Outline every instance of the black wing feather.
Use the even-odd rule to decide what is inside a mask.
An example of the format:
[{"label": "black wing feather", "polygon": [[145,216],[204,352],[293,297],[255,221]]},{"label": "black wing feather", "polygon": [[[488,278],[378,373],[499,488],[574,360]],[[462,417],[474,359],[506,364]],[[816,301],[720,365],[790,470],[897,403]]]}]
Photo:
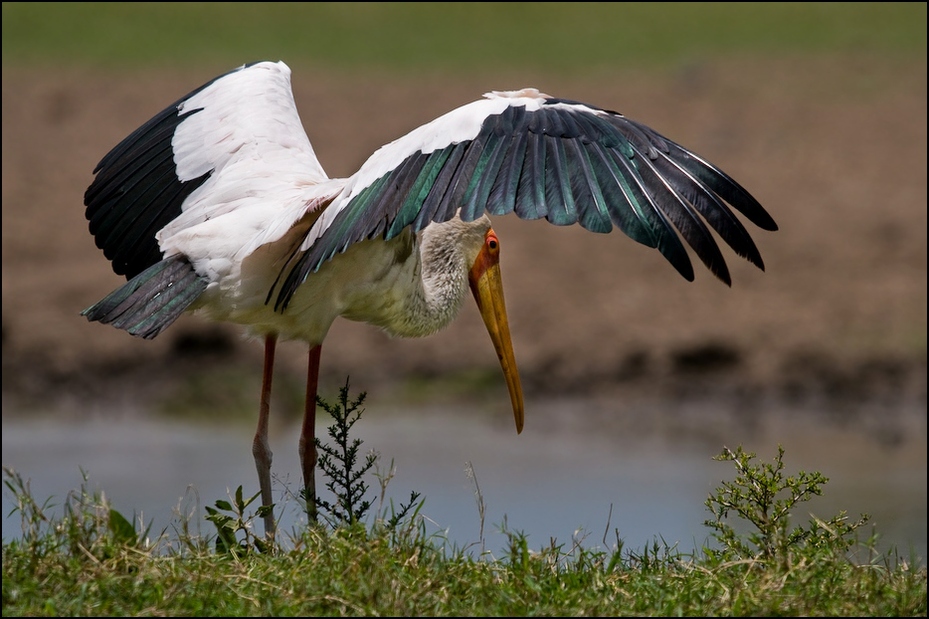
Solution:
[{"label": "black wing feather", "polygon": [[159,261],[162,255],[154,234],[181,214],[181,207],[185,199],[209,178],[210,172],[190,181],[182,181],[177,177],[171,145],[171,140],[177,127],[188,115],[180,115],[177,108],[178,103],[164,110],[124,140],[105,156],[95,170],[97,175],[85,194],[85,215],[89,221],[89,227],[97,245],[111,262],[115,272],[130,279]]},{"label": "black wing feather", "polygon": [[128,282],[82,313],[89,321],[98,321],[125,330],[135,336],[152,339],[168,327],[206,290],[207,281],[198,275],[185,257],[177,255],[157,262],[132,278]]},{"label": "black wing feather", "polygon": [[546,217],[548,213],[545,190],[546,186],[546,173],[545,166],[546,156],[545,149],[546,145],[544,135],[527,131],[527,149],[520,180],[517,186],[514,211],[520,218],[530,220]]},{"label": "black wing feather", "polygon": [[487,210],[490,215],[502,215],[516,211],[516,204],[517,190],[520,180],[523,163],[527,153],[527,132],[516,132],[510,139],[510,143],[503,167],[495,180],[488,199]]},{"label": "black wing feather", "polygon": [[546,219],[556,225],[571,225],[577,222],[577,211],[573,193],[565,148],[565,141],[555,136],[546,135],[544,139],[546,147],[546,201],[549,207]]},{"label": "black wing feather", "polygon": [[283,269],[287,272],[274,305],[280,310],[286,307],[298,286],[324,262],[362,238],[392,238],[408,227],[414,234],[434,222],[446,221],[456,214],[467,221],[489,214],[515,213],[520,219],[545,219],[557,225],[580,224],[591,231],[608,232],[614,223],[630,238],[657,249],[688,280],[695,278],[685,241],[715,276],[729,284],[729,270],[711,229],[738,254],[763,269],[759,251],[730,206],[763,229],[776,230],[776,223],[753,196],[719,168],[646,126],[609,111],[564,99],[549,99],[538,110],[515,104],[487,117],[475,137],[426,154],[415,152],[352,199],[308,251],[297,253]]},{"label": "black wing feather", "polygon": [[593,232],[606,233],[612,229],[608,207],[608,203],[598,182],[593,163],[588,153],[577,140],[568,141],[569,159],[573,165],[571,189],[576,198],[580,215],[579,222],[582,227]]},{"label": "black wing feather", "polygon": [[452,183],[456,176],[458,168],[465,154],[468,144],[460,142],[452,147],[438,176],[435,183],[424,201],[424,207],[421,212],[431,211],[435,213],[431,219],[421,218],[416,222],[416,230],[420,230],[433,222],[443,223],[450,220],[457,213],[457,206],[450,199]]},{"label": "black wing feather", "polygon": [[111,262],[115,272],[130,280],[161,260],[162,254],[154,235],[181,214],[183,203],[189,195],[207,181],[212,172],[207,172],[198,178],[182,181],[178,178],[173,158],[172,139],[179,124],[201,110],[195,109],[180,113],[179,106],[223,77],[252,65],[246,65],[218,77],[193,90],[160,112],[120,142],[103,157],[94,169],[95,178],[84,194],[85,215],[97,245]]},{"label": "black wing feather", "polygon": [[[758,249],[748,232],[740,221],[717,195],[701,181],[663,152],[661,157],[653,162],[660,175],[669,178],[676,178],[680,181],[673,184],[680,188],[680,193],[700,214],[731,248],[740,256],[747,259],[759,268],[764,270],[764,264]],[[689,182],[684,182],[681,176],[686,177]]]},{"label": "black wing feather", "polygon": [[493,132],[492,139],[485,149],[474,178],[476,182],[472,181],[473,190],[467,202],[462,208],[462,219],[473,220],[481,216],[488,207],[490,196],[498,178],[513,141],[512,128],[507,126],[507,119],[501,115]]},{"label": "black wing feather", "polygon": [[731,286],[731,278],[723,256],[709,230],[688,202],[670,183],[668,179],[659,174],[649,160],[640,170],[649,194],[655,196],[655,200],[659,207],[701,259],[710,271],[726,284]]},{"label": "black wing feather", "polygon": [[634,160],[618,148],[613,148],[612,153],[612,161],[616,166],[616,182],[623,189],[627,202],[633,206],[633,210],[643,221],[648,223],[653,237],[654,245],[687,281],[693,281],[694,275],[692,264],[686,250],[672,227],[663,211],[656,202],[656,197],[650,194]]}]

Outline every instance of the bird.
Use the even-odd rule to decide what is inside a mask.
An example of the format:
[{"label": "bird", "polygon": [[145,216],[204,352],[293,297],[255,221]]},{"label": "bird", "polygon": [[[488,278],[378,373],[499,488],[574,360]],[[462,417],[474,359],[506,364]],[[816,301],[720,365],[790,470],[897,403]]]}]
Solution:
[{"label": "bird", "polygon": [[85,216],[96,245],[126,282],[81,313],[87,320],[108,324],[143,339],[155,338],[187,311],[211,320],[236,324],[264,344],[263,376],[252,452],[258,473],[266,536],[275,535],[268,426],[275,350],[278,339],[304,342],[309,348],[305,407],[299,446],[307,513],[315,519],[316,407],[321,350],[329,328],[338,317],[370,324],[397,338],[434,335],[454,320],[470,290],[494,346],[510,396],[517,434],[524,426],[524,398],[509,329],[500,268],[501,243],[489,217],[513,215],[522,220],[545,220],[557,226],[577,224],[594,233],[609,233],[614,226],[634,241],[659,251],[686,281],[695,280],[687,245],[716,278],[731,286],[731,275],[714,233],[740,257],[765,270],[759,250],[735,211],[762,230],[777,231],[777,223],[752,194],[713,163],[647,126],[610,109],[546,94],[535,88],[489,92],[426,123],[374,151],[350,177],[330,178],[321,166],[299,116],[291,84],[291,70],[284,62],[260,61],[240,66],[207,82],[174,102],[122,140],[98,162],[84,196]]}]

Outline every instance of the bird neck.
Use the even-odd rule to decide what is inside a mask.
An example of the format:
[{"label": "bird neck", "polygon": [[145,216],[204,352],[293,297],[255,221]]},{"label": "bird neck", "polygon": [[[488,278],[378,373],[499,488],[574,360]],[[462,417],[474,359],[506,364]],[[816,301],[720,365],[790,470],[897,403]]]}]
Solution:
[{"label": "bird neck", "polygon": [[421,285],[422,296],[414,301],[417,307],[416,312],[421,314],[423,322],[430,325],[434,332],[446,327],[457,316],[469,287],[468,282],[468,264],[459,245],[452,243],[429,242],[435,240],[423,238],[421,245]]},{"label": "bird neck", "polygon": [[456,218],[441,224],[434,223],[424,229],[418,236],[413,247],[413,254],[416,258],[412,289],[406,293],[403,303],[405,310],[396,315],[403,323],[388,330],[400,335],[409,336],[422,336],[434,333],[448,326],[455,318],[469,289],[468,272],[482,246],[484,234],[489,227],[489,220],[483,218],[474,222],[463,222]]},{"label": "bird neck", "polygon": [[399,293],[402,298],[396,298],[391,304],[399,311],[387,311],[382,314],[388,320],[382,325],[391,335],[405,337],[420,337],[430,335],[446,327],[457,315],[468,287],[466,263],[458,248],[453,245],[436,242],[427,234],[422,234],[413,247],[413,258],[405,266],[412,267],[412,272],[402,267],[398,278],[407,280],[410,285],[391,288],[394,293]]}]

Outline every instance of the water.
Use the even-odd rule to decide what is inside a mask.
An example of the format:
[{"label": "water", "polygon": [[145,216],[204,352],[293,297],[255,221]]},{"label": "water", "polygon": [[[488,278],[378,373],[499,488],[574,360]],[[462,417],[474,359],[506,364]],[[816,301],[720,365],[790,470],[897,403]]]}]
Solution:
[{"label": "water", "polygon": [[[788,475],[801,470],[821,472],[829,478],[823,496],[801,506],[794,524],[806,524],[810,513],[826,519],[845,509],[851,517],[867,512],[881,537],[880,549],[895,547],[906,560],[913,550],[925,563],[927,540],[926,412],[916,415],[916,426],[890,445],[859,429],[781,418],[752,429],[720,419],[689,422],[616,423],[617,413],[606,411],[614,423],[583,418],[584,412],[598,409],[588,403],[551,402],[529,406],[526,430],[517,437],[509,419],[474,417],[467,409],[399,411],[373,407],[355,427],[364,452],[376,449],[385,468],[393,460],[395,471],[386,495],[399,507],[414,490],[422,494],[428,532],[445,535],[451,544],[503,556],[507,538],[502,529],[526,534],[531,549],[582,540],[585,547],[613,548],[617,532],[627,549],[641,549],[657,541],[690,551],[708,542],[706,498],[721,481],[734,478],[734,465],[711,460],[726,445],[756,451],[760,460],[772,462],[779,444],[784,445]],[[178,515],[195,509],[202,534],[213,534],[212,525],[202,520],[203,506],[224,498],[240,483],[250,495],[257,492],[257,476],[251,454],[252,427],[221,427],[125,418],[79,421],[50,417],[29,419],[3,415],[3,463],[30,481],[31,495],[41,503],[50,496],[59,507],[68,492],[80,488],[86,472],[89,490],[102,490],[113,507],[128,517],[140,515],[155,533],[178,524]],[[276,501],[285,488],[295,493],[300,487],[296,426],[276,431],[272,437]],[[8,490],[3,491],[3,539],[18,535],[21,527]],[[291,531],[302,523],[295,499],[282,500],[281,531]],[[378,508],[379,483],[371,476],[368,496]],[[485,510],[482,521],[476,496],[478,486]],[[325,423],[319,423],[318,435],[325,438]]]}]

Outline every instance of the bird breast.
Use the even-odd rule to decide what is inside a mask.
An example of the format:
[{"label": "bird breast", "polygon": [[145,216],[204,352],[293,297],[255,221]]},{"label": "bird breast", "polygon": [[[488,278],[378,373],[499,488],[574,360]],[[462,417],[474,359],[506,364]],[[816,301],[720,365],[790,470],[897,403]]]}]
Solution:
[{"label": "bird breast", "polygon": [[275,333],[282,339],[305,341],[313,345],[322,343],[333,322],[340,316],[379,327],[394,337],[421,337],[434,333],[448,325],[457,314],[468,286],[466,265],[456,252],[441,253],[424,270],[421,239],[408,231],[391,240],[375,239],[356,243],[321,266],[319,270],[310,274],[297,290],[286,310],[278,313],[268,299],[267,282],[274,281],[286,259],[287,238],[281,243],[262,246],[243,261],[238,276],[214,279],[196,308],[213,320],[227,321],[246,326],[252,335],[259,336]]},{"label": "bird breast", "polygon": [[456,317],[469,288],[468,271],[479,252],[490,223],[488,218],[482,217],[471,223],[456,218],[444,223],[433,223],[415,235],[408,229],[390,240],[376,238],[359,242],[325,262],[300,285],[284,311],[275,311],[272,294],[270,304],[268,282],[276,282],[283,266],[306,230],[306,224],[297,226],[277,242],[262,245],[241,262],[240,269],[215,274],[196,308],[213,320],[233,322],[245,326],[252,335],[261,336],[274,333],[281,338],[321,344],[334,321],[339,317],[374,325],[396,337],[423,337],[443,329]]}]

